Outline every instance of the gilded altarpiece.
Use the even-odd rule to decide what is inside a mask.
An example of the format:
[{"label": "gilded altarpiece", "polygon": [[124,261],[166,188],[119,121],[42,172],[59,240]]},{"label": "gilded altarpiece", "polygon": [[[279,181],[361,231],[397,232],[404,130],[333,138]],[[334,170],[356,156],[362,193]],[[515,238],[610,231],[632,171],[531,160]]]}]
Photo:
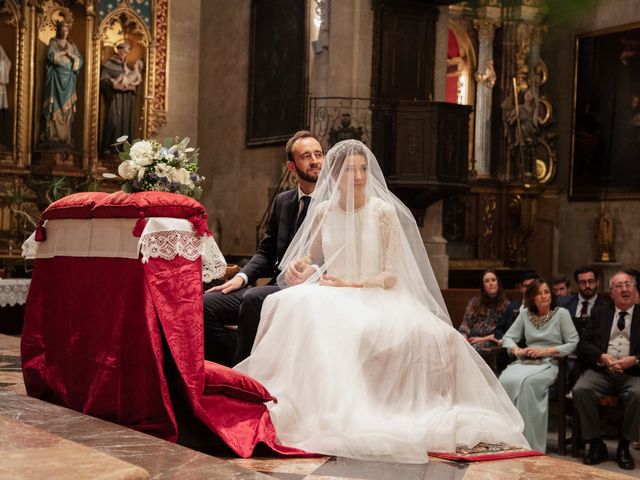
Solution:
[{"label": "gilded altarpiece", "polygon": [[482,271],[487,268],[500,269],[501,279],[510,288],[523,272],[534,269],[546,276],[553,274],[553,230],[558,221],[556,217],[558,192],[554,184],[557,167],[553,106],[546,95],[546,85],[550,76],[540,51],[546,30],[544,19],[547,9],[543,0],[483,0],[476,2],[466,2],[450,9],[451,16],[473,41],[478,50],[479,68],[476,72],[475,141],[474,157],[470,165],[469,192],[445,199],[443,206],[443,235],[448,243],[450,287],[475,287]]},{"label": "gilded altarpiece", "polygon": [[[116,171],[119,160],[110,144],[114,135],[127,134],[133,138],[154,137],[159,127],[166,123],[169,7],[169,0],[0,0],[0,266],[18,264],[21,243],[32,231],[41,211],[54,200],[72,192],[90,190],[115,190],[117,186],[104,179],[101,173]],[[121,68],[120,73],[108,75],[109,66]],[[115,116],[113,105],[121,109]]]}]

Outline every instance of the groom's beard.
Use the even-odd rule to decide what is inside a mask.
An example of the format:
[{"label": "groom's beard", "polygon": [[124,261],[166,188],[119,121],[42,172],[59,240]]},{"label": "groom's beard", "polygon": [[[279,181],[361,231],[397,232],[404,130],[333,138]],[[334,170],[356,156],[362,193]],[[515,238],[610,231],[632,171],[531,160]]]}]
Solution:
[{"label": "groom's beard", "polygon": [[296,173],[299,178],[301,178],[306,181],[312,183],[316,183],[318,179],[319,175],[319,170],[317,174],[309,171],[305,172],[301,170],[296,166]]}]

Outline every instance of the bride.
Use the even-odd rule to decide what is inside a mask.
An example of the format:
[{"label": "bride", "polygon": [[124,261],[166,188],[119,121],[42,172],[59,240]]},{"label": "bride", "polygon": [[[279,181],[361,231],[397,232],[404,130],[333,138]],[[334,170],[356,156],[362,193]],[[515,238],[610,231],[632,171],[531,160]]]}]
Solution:
[{"label": "bride", "polygon": [[415,463],[428,462],[427,452],[455,452],[456,447],[472,447],[481,442],[527,448],[521,417],[485,362],[452,326],[414,219],[409,210],[387,189],[381,169],[371,151],[359,141],[349,140],[336,144],[327,154],[307,216],[282,260],[279,284],[287,288],[266,298],[252,355],[235,368],[261,381],[279,401],[268,406],[280,443],[312,452],[353,458]]}]

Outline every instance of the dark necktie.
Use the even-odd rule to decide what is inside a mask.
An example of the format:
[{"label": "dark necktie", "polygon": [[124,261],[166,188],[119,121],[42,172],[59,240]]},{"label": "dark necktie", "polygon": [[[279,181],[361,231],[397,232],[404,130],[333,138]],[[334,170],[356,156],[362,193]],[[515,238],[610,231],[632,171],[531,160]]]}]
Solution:
[{"label": "dark necktie", "polygon": [[302,204],[302,208],[299,213],[296,222],[296,231],[297,231],[304,220],[306,216],[311,198],[310,196],[302,196],[301,198]]},{"label": "dark necktie", "polygon": [[582,318],[588,317],[588,310],[589,302],[585,300],[582,303],[582,308],[579,316]]},{"label": "dark necktie", "polygon": [[622,332],[624,330],[625,326],[625,317],[627,314],[627,312],[625,311],[621,311],[620,310],[618,319],[617,324],[618,329]]}]

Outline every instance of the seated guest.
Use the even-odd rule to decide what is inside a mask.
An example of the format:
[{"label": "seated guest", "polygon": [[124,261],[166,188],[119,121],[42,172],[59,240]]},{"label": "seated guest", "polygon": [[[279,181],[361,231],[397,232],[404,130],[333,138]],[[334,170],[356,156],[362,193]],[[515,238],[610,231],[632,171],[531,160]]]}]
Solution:
[{"label": "seated guest", "polygon": [[630,470],[635,467],[634,461],[629,452],[629,443],[637,439],[640,425],[640,369],[637,365],[640,361],[640,308],[636,308],[635,303],[637,288],[635,278],[624,272],[618,272],[610,279],[609,292],[614,304],[595,307],[587,321],[578,349],[578,355],[586,369],[579,378],[573,390],[573,403],[579,418],[583,438],[589,442],[589,449],[583,460],[586,465],[597,465],[608,458],[607,448],[602,439],[598,413],[597,402],[604,395],[620,394],[624,408],[624,415],[621,434],[617,450],[616,459],[620,468]]},{"label": "seated guest", "polygon": [[[503,338],[503,346],[518,359],[508,366],[500,376],[500,382],[522,416],[525,422],[524,435],[533,449],[544,452],[546,448],[548,415],[548,389],[555,382],[558,372],[558,365],[554,357],[558,355],[567,355],[575,351],[579,338],[571,318],[565,309],[556,306],[556,298],[549,282],[542,279],[536,279],[531,282],[525,293],[525,309],[518,316]],[[521,349],[517,344],[524,339],[527,346]]]},{"label": "seated guest", "polygon": [[572,317],[578,333],[581,334],[587,319],[591,312],[592,308],[599,306],[604,306],[608,303],[597,295],[599,284],[599,271],[595,268],[587,266],[583,266],[575,270],[574,274],[574,278],[578,287],[578,292],[573,294],[565,305]]},{"label": "seated guest", "polygon": [[519,289],[522,295],[522,298],[511,301],[507,306],[495,329],[495,335],[500,340],[513,323],[517,317],[525,308],[524,300],[527,287],[535,280],[539,278],[538,274],[534,272],[529,272],[524,275],[519,285]]},{"label": "seated guest", "polygon": [[476,350],[481,350],[488,347],[502,344],[500,340],[495,337],[494,332],[497,324],[508,304],[508,301],[495,271],[487,270],[481,276],[480,294],[471,298],[466,308],[459,330],[463,335]]},{"label": "seated guest", "polygon": [[554,276],[551,280],[552,286],[557,297],[568,297],[571,295],[570,286],[571,288],[570,280],[566,275],[559,275]]}]

